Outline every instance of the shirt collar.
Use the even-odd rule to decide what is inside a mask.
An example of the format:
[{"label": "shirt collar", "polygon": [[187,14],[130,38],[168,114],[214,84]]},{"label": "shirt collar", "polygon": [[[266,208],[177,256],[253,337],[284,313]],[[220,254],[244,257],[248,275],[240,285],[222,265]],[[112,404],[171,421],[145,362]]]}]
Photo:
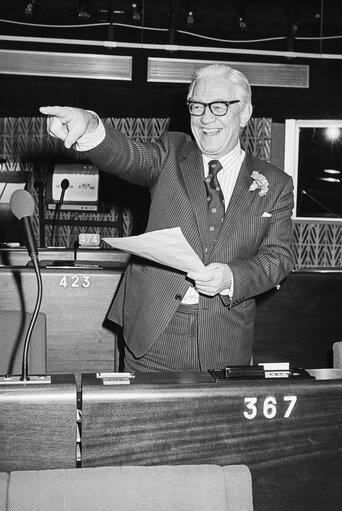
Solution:
[{"label": "shirt collar", "polygon": [[[239,159],[242,153],[241,145],[239,139],[238,142],[236,146],[228,153],[224,155],[219,158],[217,158],[220,162],[223,168],[223,170],[228,170],[236,163],[237,159]],[[208,162],[214,159],[203,154],[202,155],[204,164],[205,174],[206,176],[208,173]]]}]

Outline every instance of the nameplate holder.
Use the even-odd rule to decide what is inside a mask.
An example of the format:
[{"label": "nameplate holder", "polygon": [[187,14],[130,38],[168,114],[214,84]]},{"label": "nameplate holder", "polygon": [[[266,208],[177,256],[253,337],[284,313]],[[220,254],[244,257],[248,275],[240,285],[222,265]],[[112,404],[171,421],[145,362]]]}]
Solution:
[{"label": "nameplate holder", "polygon": [[14,385],[39,384],[51,384],[51,376],[41,375],[37,375],[29,376],[29,379],[25,380],[22,380],[20,375],[7,375],[5,376],[1,376],[0,379],[0,385],[9,385],[16,384]]},{"label": "nameplate holder", "polygon": [[96,373],[96,378],[101,379],[104,386],[105,385],[118,385],[129,384],[131,383],[131,379],[135,379],[135,374],[130,372],[120,372],[104,373],[100,372],[102,373]]},{"label": "nameplate holder", "polygon": [[208,370],[209,374],[214,378],[216,382],[221,381],[230,381],[238,379],[248,380],[265,379],[287,379],[300,378],[309,379],[315,378],[309,372],[302,368],[291,368],[289,363],[285,362],[286,363],[261,363],[257,365],[235,366],[227,366],[223,369],[218,370],[212,369]]}]

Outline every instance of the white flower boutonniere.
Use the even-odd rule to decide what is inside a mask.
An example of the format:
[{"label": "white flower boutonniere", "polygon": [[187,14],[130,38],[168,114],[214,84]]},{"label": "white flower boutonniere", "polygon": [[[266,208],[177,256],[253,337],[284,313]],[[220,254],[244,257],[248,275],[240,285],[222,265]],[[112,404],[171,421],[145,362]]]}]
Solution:
[{"label": "white flower boutonniere", "polygon": [[257,189],[260,189],[259,194],[261,197],[267,194],[267,193],[269,189],[269,184],[267,180],[264,175],[261,174],[256,171],[252,171],[251,177],[253,181],[249,189],[249,191],[253,191]]}]

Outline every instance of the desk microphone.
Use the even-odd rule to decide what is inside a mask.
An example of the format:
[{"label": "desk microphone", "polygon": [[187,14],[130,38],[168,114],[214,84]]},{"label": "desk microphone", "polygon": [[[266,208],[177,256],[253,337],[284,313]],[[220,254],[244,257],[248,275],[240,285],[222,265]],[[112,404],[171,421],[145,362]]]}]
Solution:
[{"label": "desk microphone", "polygon": [[35,272],[37,278],[38,288],[37,298],[33,314],[29,325],[24,344],[22,364],[22,374],[20,380],[25,382],[31,379],[28,376],[28,351],[32,333],[40,308],[42,297],[42,279],[39,264],[38,251],[31,221],[31,217],[34,211],[34,201],[31,195],[26,191],[21,189],[15,191],[10,198],[10,207],[13,213],[18,219],[23,221],[25,231],[26,243],[26,247],[29,255],[32,261]]},{"label": "desk microphone", "polygon": [[50,246],[55,246],[53,245],[54,241],[54,238],[56,223],[58,221],[60,212],[64,199],[65,192],[69,187],[70,183],[68,179],[64,178],[61,182],[61,193],[59,201],[56,206],[55,210],[52,224],[52,228],[50,242]]}]

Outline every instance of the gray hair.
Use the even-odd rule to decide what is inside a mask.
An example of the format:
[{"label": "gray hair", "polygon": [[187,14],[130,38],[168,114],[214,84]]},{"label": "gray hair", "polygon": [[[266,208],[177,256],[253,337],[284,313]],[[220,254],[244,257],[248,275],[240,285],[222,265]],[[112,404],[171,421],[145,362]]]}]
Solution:
[{"label": "gray hair", "polygon": [[192,77],[190,85],[189,84],[188,98],[191,98],[196,82],[200,79],[210,76],[222,76],[236,87],[239,101],[240,99],[241,109],[243,109],[246,104],[251,104],[251,96],[252,98],[251,88],[248,80],[244,74],[237,70],[225,64],[211,64],[196,70]]}]

